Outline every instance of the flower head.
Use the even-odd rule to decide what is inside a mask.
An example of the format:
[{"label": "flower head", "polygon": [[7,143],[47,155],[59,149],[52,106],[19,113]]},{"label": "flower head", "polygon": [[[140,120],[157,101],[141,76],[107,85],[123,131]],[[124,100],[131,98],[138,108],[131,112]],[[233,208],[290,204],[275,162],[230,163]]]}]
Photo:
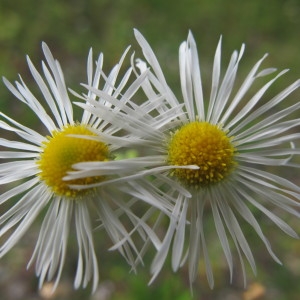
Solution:
[{"label": "flower head", "polygon": [[[95,291],[98,281],[98,265],[92,232],[93,220],[101,220],[100,226],[105,228],[113,243],[129,263],[133,265],[135,247],[125,227],[119,220],[120,215],[130,215],[128,224],[135,226],[136,219],[126,202],[114,198],[112,190],[122,190],[122,183],[110,190],[106,183],[115,175],[128,170],[126,165],[116,162],[114,170],[109,167],[114,157],[114,151],[131,142],[130,136],[120,137],[115,136],[122,128],[122,124],[111,120],[106,121],[94,116],[85,109],[79,122],[74,119],[73,109],[60,65],[53,57],[47,45],[43,42],[42,46],[46,61],[42,63],[44,77],[38,72],[29,58],[27,59],[30,70],[45,102],[40,101],[29,89],[21,78],[14,86],[4,78],[5,85],[21,102],[29,107],[39,119],[48,133],[42,134],[1,113],[0,128],[17,135],[23,141],[0,138],[0,146],[9,150],[1,150],[0,157],[5,160],[0,166],[0,184],[9,186],[7,191],[0,196],[0,204],[18,199],[16,203],[0,217],[0,237],[12,229],[12,233],[0,248],[0,257],[6,254],[22,237],[43,209],[48,210],[42,223],[38,239],[29,266],[36,260],[36,273],[39,277],[41,286],[45,279],[50,280],[55,279],[54,290],[59,282],[68,251],[67,244],[70,231],[75,230],[78,247],[78,261],[74,284],[76,289],[81,285],[86,286],[91,279]],[[117,96],[124,88],[132,72],[132,68],[128,69],[118,86],[116,83],[126,51],[119,62],[106,77],[102,69],[104,55],[100,54],[94,73],[92,51],[90,51],[87,65],[88,85],[100,89],[100,83],[105,80],[101,92],[111,97]],[[107,164],[108,173],[67,182],[64,178],[76,163],[86,161],[100,161]],[[103,183],[102,189],[89,188],[85,189],[70,187],[93,183]],[[100,98],[105,110],[113,116],[114,107]],[[73,92],[75,96],[82,98],[96,98],[91,91],[86,95],[79,95]],[[116,246],[125,236],[126,242]],[[133,94],[135,83],[133,82],[132,89]]]},{"label": "flower head", "polygon": [[[204,96],[197,50],[193,35],[189,33],[187,41],[182,43],[179,50],[179,58],[180,78],[183,102],[181,115],[174,118],[168,117],[168,128],[152,126],[155,133],[159,132],[164,141],[160,150],[165,156],[164,164],[175,168],[160,175],[167,177],[166,182],[171,178],[180,183],[191,193],[191,199],[179,193],[175,199],[173,213],[178,218],[171,218],[170,227],[155,258],[152,266],[153,278],[157,275],[162,266],[173,237],[172,266],[175,271],[186,260],[183,250],[186,241],[188,246],[187,254],[190,282],[194,281],[198,272],[198,266],[201,252],[205,262],[208,281],[212,288],[214,282],[207,239],[209,233],[205,232],[207,211],[211,212],[219,239],[232,276],[233,270],[233,258],[230,243],[230,238],[235,245],[245,278],[244,256],[249,263],[254,272],[256,272],[255,261],[250,247],[240,225],[240,217],[252,226],[273,258],[279,262],[251,209],[253,207],[262,212],[282,230],[296,239],[298,234],[286,223],[275,214],[273,208],[277,208],[299,218],[299,196],[300,188],[294,183],[274,172],[281,174],[282,170],[298,169],[300,165],[294,159],[300,152],[295,143],[299,142],[300,134],[294,129],[299,128],[299,119],[292,114],[300,109],[299,102],[292,105],[286,103],[286,108],[282,109],[280,105],[292,92],[300,86],[300,79],[269,100],[265,98],[265,93],[274,82],[288,70],[283,71],[266,83],[252,96],[247,93],[255,82],[260,78],[272,73],[276,70],[271,68],[258,71],[265,56],[254,65],[239,89],[235,92],[235,84],[239,63],[244,52],[244,44],[239,53],[235,50],[222,79],[221,64],[221,38],[216,50],[213,67],[210,95]],[[150,102],[160,96],[164,98],[170,109],[181,105],[167,84],[155,55],[147,42],[139,32],[135,31],[136,38],[142,49],[146,60],[151,67],[144,90]],[[200,169],[177,169],[186,165],[196,165]],[[143,73],[146,69],[144,61],[138,61],[138,66]],[[155,124],[154,120],[149,120],[148,125]],[[188,229],[190,236],[185,236]],[[150,136],[144,139],[154,139]],[[268,171],[269,166],[273,167]]]},{"label": "flower head", "polygon": [[[214,59],[210,95],[204,95],[196,43],[191,33],[179,49],[179,63],[182,100],[178,100],[168,85],[155,54],[143,36],[136,29],[135,34],[137,41],[141,47],[146,61],[138,59],[137,66],[142,74],[148,74],[141,85],[146,100],[139,105],[130,99],[123,100],[124,106],[118,111],[118,118],[123,119],[128,132],[134,133],[143,149],[144,156],[136,159],[143,161],[145,170],[135,174],[136,178],[152,174],[148,190],[149,194],[163,187],[165,194],[160,200],[170,218],[169,227],[161,243],[156,241],[155,245],[157,252],[151,267],[153,281],[163,266],[169,251],[172,257],[172,267],[174,272],[188,260],[190,283],[194,282],[197,276],[199,263],[203,256],[209,285],[213,288],[214,280],[209,251],[209,242],[206,237],[212,234],[212,227],[206,232],[206,221],[212,216],[216,233],[218,237],[232,277],[234,262],[231,243],[235,246],[245,279],[245,258],[256,273],[256,267],[251,248],[242,230],[243,222],[250,224],[273,258],[280,263],[252,210],[260,211],[288,235],[297,238],[297,233],[275,212],[274,208],[299,218],[299,205],[300,187],[282,175],[282,171],[298,169],[300,165],[295,159],[300,153],[298,146],[300,135],[295,129],[299,127],[299,120],[294,113],[300,111],[300,103],[290,104],[286,102],[287,97],[300,86],[300,79],[273,97],[268,100],[266,93],[274,82],[288,70],[280,72],[267,82],[262,80],[263,86],[251,96],[253,84],[262,78],[275,72],[274,68],[259,70],[266,55],[255,64],[237,90],[235,85],[239,64],[244,52],[245,46],[241,47],[240,52],[234,51],[227,68],[222,77],[221,64],[221,38],[218,44]],[[77,164],[78,169],[88,169],[87,165]],[[100,111],[94,101],[95,107],[94,114],[98,115]],[[282,108],[281,103],[285,103],[286,108]]]},{"label": "flower head", "polygon": [[231,140],[221,128],[208,122],[201,121],[195,121],[186,124],[181,127],[174,133],[170,139],[168,147],[168,164],[176,166],[192,165],[196,165],[200,168],[196,170],[184,169],[174,169],[172,174],[185,184],[193,187],[197,189],[207,187],[223,180],[233,170],[235,163],[234,158],[235,148]]}]

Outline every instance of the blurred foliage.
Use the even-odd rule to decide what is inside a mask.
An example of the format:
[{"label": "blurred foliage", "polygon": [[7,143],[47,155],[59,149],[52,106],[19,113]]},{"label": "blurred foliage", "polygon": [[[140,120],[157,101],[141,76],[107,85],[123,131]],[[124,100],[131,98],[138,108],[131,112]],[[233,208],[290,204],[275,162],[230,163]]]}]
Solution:
[{"label": "blurred foliage", "polygon": [[[241,67],[243,74],[266,52],[270,52],[270,56],[264,66],[292,69],[289,73],[279,80],[275,88],[279,90],[300,76],[300,61],[299,57],[300,41],[300,2],[296,0],[272,0],[268,1],[256,0],[189,0],[176,2],[172,0],[64,0],[26,0],[20,1],[0,0],[0,74],[12,81],[17,79],[17,73],[21,74],[30,87],[36,88],[28,70],[25,57],[27,53],[39,69],[42,56],[41,41],[45,41],[62,64],[67,83],[72,88],[78,91],[78,83],[85,82],[86,57],[91,46],[96,54],[103,51],[105,68],[109,69],[115,64],[127,46],[132,44],[135,51],[139,54],[133,34],[133,28],[139,29],[146,37],[156,53],[166,74],[169,83],[175,90],[179,83],[178,68],[178,46],[186,38],[188,30],[192,30],[198,45],[205,86],[209,89],[212,59],[219,37],[223,34],[223,57],[226,64],[233,49],[238,49],[242,43],[246,42],[246,52]],[[37,236],[38,223],[34,229],[23,239],[22,243],[1,260],[0,269],[0,291],[1,299],[15,300],[20,299],[82,299],[101,300],[166,299],[187,300],[191,299],[186,269],[181,270],[178,274],[173,274],[169,265],[165,266],[162,273],[151,287],[147,287],[149,262],[146,261],[146,267],[139,269],[138,275],[129,274],[129,268],[117,254],[108,253],[104,234],[99,236],[99,246],[104,256],[100,263],[100,277],[102,282],[96,294],[91,297],[89,289],[73,292],[72,285],[77,253],[72,254],[65,268],[65,276],[56,293],[51,296],[47,285],[39,294],[33,268],[25,270]],[[200,278],[195,285],[194,299],[213,300],[237,299],[252,300],[258,299],[297,300],[300,292],[299,278],[300,272],[299,242],[291,240],[282,234],[278,235],[278,230],[266,223],[264,230],[274,244],[274,248],[284,263],[283,267],[275,264],[250,229],[246,231],[254,250],[258,265],[258,277],[250,276],[248,289],[244,289],[240,282],[239,270],[230,286],[228,276],[228,270],[219,255],[217,242],[211,253],[216,275],[216,288],[212,291],[208,288],[204,273],[200,270]],[[0,102],[1,110],[25,122],[31,119],[3,85],[0,89]],[[294,226],[299,231],[299,223]]]}]

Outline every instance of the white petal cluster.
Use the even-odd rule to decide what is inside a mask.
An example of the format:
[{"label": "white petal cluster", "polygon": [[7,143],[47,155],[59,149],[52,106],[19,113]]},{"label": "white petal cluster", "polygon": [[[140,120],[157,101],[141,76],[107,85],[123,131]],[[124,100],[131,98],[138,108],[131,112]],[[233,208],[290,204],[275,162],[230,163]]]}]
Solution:
[{"label": "white petal cluster", "polygon": [[[287,70],[277,73],[275,68],[260,69],[267,55],[263,56],[251,69],[238,88],[237,83],[239,66],[245,51],[245,45],[232,53],[228,66],[224,71],[221,56],[222,37],[217,45],[212,68],[210,93],[205,95],[196,43],[191,32],[179,48],[179,72],[181,95],[177,97],[168,84],[158,60],[149,44],[139,31],[135,30],[135,37],[145,57],[137,59],[132,55],[130,68],[120,77],[121,69],[129,49],[125,51],[120,60],[107,76],[103,71],[103,54],[98,57],[95,70],[91,50],[89,54],[87,66],[87,82],[83,85],[87,92],[82,94],[72,91],[76,105],[84,109],[80,123],[90,126],[96,136],[76,136],[83,139],[94,139],[106,143],[116,160],[77,162],[62,180],[66,181],[101,176],[106,180],[85,185],[75,184],[69,186],[75,190],[90,189],[96,191],[83,199],[71,201],[55,194],[38,177],[39,171],[36,162],[46,137],[34,130],[1,113],[0,127],[19,136],[21,140],[8,140],[1,138],[0,145],[9,150],[0,152],[0,158],[8,160],[0,165],[0,181],[1,185],[12,184],[16,185],[0,196],[0,205],[17,197],[18,201],[0,217],[0,237],[13,228],[12,234],[0,248],[0,256],[6,254],[20,239],[43,210],[47,211],[42,223],[35,249],[29,264],[35,263],[41,286],[45,280],[55,280],[55,288],[59,282],[67,254],[68,238],[74,228],[78,247],[78,260],[74,283],[75,288],[84,287],[92,280],[94,292],[98,283],[98,252],[95,248],[93,229],[95,215],[113,243],[110,250],[119,250],[134,270],[152,244],[156,252],[150,267],[153,281],[162,269],[169,254],[173,271],[187,264],[191,286],[199,272],[199,262],[204,262],[209,286],[214,287],[213,267],[210,257],[210,244],[213,237],[219,240],[232,280],[237,256],[246,285],[246,261],[256,274],[253,248],[243,231],[244,223],[250,225],[273,259],[280,263],[257,217],[257,213],[264,215],[285,233],[294,238],[299,236],[283,218],[284,214],[293,216],[299,221],[300,188],[292,178],[286,178],[283,174],[299,171],[300,140],[299,123],[300,101],[289,102],[290,96],[300,85],[299,79],[274,96],[269,96],[270,88]],[[173,165],[168,162],[168,146],[173,136],[183,125],[197,121],[219,126],[227,135],[236,150],[234,155],[235,167],[231,173],[220,182],[201,188],[196,188],[182,183],[173,174],[173,169],[199,170],[199,166],[195,164]],[[43,44],[46,61],[42,63],[43,77],[36,69],[28,57],[29,68],[45,102],[41,102],[30,91],[22,79],[13,85],[4,78],[4,83],[15,96],[35,113],[50,134],[68,124],[75,124],[72,105],[60,65],[53,57],[47,46]],[[121,156],[129,150],[137,154],[132,157]],[[139,250],[135,238],[142,239],[143,246]],[[261,80],[262,86],[256,91],[252,91]],[[214,228],[207,228],[213,219]],[[136,204],[141,210],[132,209]],[[128,222],[123,222],[125,215]]]}]

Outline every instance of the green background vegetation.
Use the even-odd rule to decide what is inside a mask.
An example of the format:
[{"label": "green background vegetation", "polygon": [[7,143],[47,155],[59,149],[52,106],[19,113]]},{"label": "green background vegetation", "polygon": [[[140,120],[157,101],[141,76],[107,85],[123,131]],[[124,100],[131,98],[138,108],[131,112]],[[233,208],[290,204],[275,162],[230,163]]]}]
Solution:
[{"label": "green background vegetation", "polygon": [[[94,53],[103,52],[106,72],[115,64],[127,46],[131,44],[134,49],[138,49],[133,34],[133,28],[139,29],[146,37],[160,60],[169,83],[177,92],[179,80],[178,69],[178,48],[191,28],[196,40],[200,55],[204,86],[209,89],[213,56],[219,37],[223,34],[223,54],[224,68],[228,62],[232,50],[239,49],[242,43],[246,42],[246,52],[241,65],[241,74],[245,74],[254,63],[267,51],[270,55],[264,64],[265,67],[290,68],[290,72],[278,81],[273,91],[278,91],[300,77],[300,2],[296,0],[231,0],[189,0],[185,1],[163,0],[91,0],[84,1],[74,0],[26,0],[22,1],[0,0],[0,74],[14,82],[19,72],[32,89],[36,88],[28,70],[25,57],[27,53],[39,68],[42,57],[41,40],[46,42],[62,65],[68,86],[78,91],[78,83],[86,81],[86,59],[89,48],[93,47]],[[39,294],[33,268],[26,271],[26,264],[32,252],[37,235],[39,226],[38,221],[28,235],[8,254],[0,262],[0,298],[9,300],[26,299],[74,299],[109,300],[162,299],[187,300],[191,299],[187,277],[187,270],[184,268],[175,274],[171,271],[170,264],[166,264],[161,274],[152,286],[148,287],[150,255],[146,260],[146,267],[140,267],[138,275],[129,274],[129,268],[117,253],[108,253],[106,249],[111,246],[104,233],[100,233],[96,244],[102,252],[99,259],[101,284],[97,294],[90,296],[90,289],[73,292],[72,285],[76,263],[76,253],[72,253],[72,241],[69,248],[70,252],[61,283],[56,293],[50,296],[45,288]],[[283,267],[273,262],[256,235],[245,226],[245,231],[254,252],[258,267],[258,277],[252,276],[249,271],[248,288],[244,289],[241,283],[239,270],[237,268],[233,284],[229,283],[228,270],[221,256],[218,242],[210,249],[216,276],[216,285],[214,290],[210,290],[207,284],[204,272],[201,268],[199,278],[194,287],[194,299],[213,300],[239,299],[250,300],[260,299],[293,300],[299,299],[300,287],[299,283],[300,271],[300,243],[287,237],[261,217],[265,232],[273,244],[275,251],[284,263]],[[1,110],[8,113],[22,123],[36,125],[25,108],[12,96],[2,83],[0,90],[0,102]],[[300,232],[299,221],[294,221],[294,228]],[[299,91],[293,95],[300,99]]]}]

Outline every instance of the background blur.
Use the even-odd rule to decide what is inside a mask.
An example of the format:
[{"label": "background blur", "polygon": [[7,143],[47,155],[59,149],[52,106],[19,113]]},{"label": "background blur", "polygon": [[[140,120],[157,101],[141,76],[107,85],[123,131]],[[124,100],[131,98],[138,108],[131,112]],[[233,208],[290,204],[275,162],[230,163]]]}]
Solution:
[{"label": "background blur", "polygon": [[[104,52],[104,70],[109,70],[117,61],[127,46],[131,44],[137,50],[132,28],[138,28],[150,43],[163,67],[169,84],[177,91],[179,83],[178,66],[178,46],[187,36],[188,30],[191,29],[197,42],[200,57],[204,85],[209,89],[213,56],[219,37],[223,34],[223,66],[227,65],[230,55],[234,49],[239,49],[242,43],[246,43],[246,51],[241,66],[241,74],[245,74],[254,63],[266,52],[270,54],[263,66],[281,69],[290,68],[290,72],[278,81],[273,89],[275,93],[300,77],[300,0],[245,0],[188,0],[184,1],[164,0],[63,0],[26,0],[20,1],[0,0],[0,74],[13,82],[21,74],[31,89],[36,88],[28,70],[25,55],[28,54],[39,70],[42,57],[41,41],[45,41],[61,63],[68,86],[78,91],[78,83],[86,81],[86,59],[89,48],[93,47],[94,53]],[[28,235],[8,254],[0,262],[0,300],[55,299],[127,300],[144,299],[162,299],[187,300],[191,299],[186,268],[174,275],[168,263],[153,285],[148,288],[149,272],[149,264],[144,268],[140,266],[138,275],[129,274],[129,268],[117,253],[108,253],[107,249],[110,245],[104,233],[100,233],[96,244],[101,249],[100,264],[100,272],[101,284],[95,296],[90,296],[90,289],[76,291],[72,290],[77,253],[71,253],[72,243],[69,248],[70,253],[59,288],[55,294],[50,296],[47,284],[39,293],[33,267],[26,272],[26,265],[31,254],[37,237],[39,226],[38,221]],[[274,226],[265,222],[264,231],[272,242],[275,252],[284,263],[283,267],[274,263],[254,233],[249,228],[244,229],[252,246],[258,267],[257,278],[248,271],[248,288],[244,290],[237,270],[232,286],[229,284],[228,269],[219,256],[220,250],[217,242],[211,253],[212,258],[216,257],[215,269],[216,285],[214,290],[210,291],[203,271],[194,287],[194,299],[209,300],[221,299],[236,300],[234,299],[253,300],[261,299],[292,300],[299,299],[300,289],[300,243],[280,233]],[[38,123],[27,112],[1,83],[0,88],[0,109],[25,124],[33,126]],[[294,228],[300,233],[299,221],[295,221]],[[299,91],[293,95],[300,100]]]}]

